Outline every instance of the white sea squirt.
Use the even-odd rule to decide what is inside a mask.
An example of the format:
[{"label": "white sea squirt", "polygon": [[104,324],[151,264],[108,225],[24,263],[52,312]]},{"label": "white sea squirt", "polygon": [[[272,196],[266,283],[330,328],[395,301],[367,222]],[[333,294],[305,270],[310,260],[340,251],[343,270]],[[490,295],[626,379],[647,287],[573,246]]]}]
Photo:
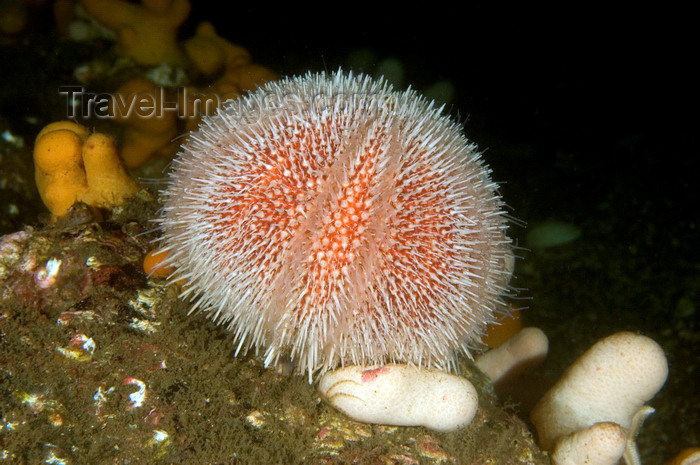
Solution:
[{"label": "white sea squirt", "polygon": [[422,369],[413,366],[397,364],[391,364],[377,367],[350,366],[325,373],[320,379],[318,389],[329,403],[349,417],[361,422],[399,426],[423,426],[433,430],[445,432],[455,430],[470,423],[474,417],[478,406],[478,396],[475,388],[468,380],[442,371]]}]

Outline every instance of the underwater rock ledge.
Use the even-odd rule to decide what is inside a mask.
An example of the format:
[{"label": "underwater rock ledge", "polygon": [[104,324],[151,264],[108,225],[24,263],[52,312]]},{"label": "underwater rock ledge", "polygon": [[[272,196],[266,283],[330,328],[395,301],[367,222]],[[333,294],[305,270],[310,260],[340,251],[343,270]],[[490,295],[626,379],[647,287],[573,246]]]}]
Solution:
[{"label": "underwater rock ledge", "polygon": [[137,221],[113,222],[73,221],[13,233],[2,237],[0,263],[2,351],[0,389],[3,424],[2,456],[27,464],[56,459],[63,463],[242,463],[409,463],[499,463],[548,464],[548,460],[534,443],[531,433],[516,415],[498,406],[487,380],[464,360],[461,372],[478,388],[480,403],[473,424],[452,433],[435,433],[423,428],[368,425],[348,419],[323,402],[307,378],[264,367],[252,354],[235,358],[231,335],[202,316],[187,316],[185,304],[177,300],[177,289],[160,279],[148,279],[139,267],[148,241]]}]

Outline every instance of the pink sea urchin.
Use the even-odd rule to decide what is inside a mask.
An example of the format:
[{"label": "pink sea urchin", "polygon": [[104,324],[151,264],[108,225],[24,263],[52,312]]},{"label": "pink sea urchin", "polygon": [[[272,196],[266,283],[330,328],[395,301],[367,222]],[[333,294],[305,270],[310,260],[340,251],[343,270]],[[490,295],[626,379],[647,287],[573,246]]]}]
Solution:
[{"label": "pink sea urchin", "polygon": [[201,309],[233,331],[241,349],[252,347],[264,350],[266,363],[273,363],[281,356],[290,356],[299,371],[311,374],[345,364],[375,364],[401,362],[438,366],[448,364],[455,352],[477,342],[486,323],[492,320],[510,276],[511,251],[500,198],[476,147],[466,139],[458,125],[413,91],[395,92],[385,82],[338,72],[332,75],[313,74],[272,82],[240,100],[227,102],[215,116],[208,118],[184,146],[173,167],[160,223],[163,248],[170,252],[165,264],[179,267],[172,279],[188,281],[183,294],[194,297],[193,309]]}]

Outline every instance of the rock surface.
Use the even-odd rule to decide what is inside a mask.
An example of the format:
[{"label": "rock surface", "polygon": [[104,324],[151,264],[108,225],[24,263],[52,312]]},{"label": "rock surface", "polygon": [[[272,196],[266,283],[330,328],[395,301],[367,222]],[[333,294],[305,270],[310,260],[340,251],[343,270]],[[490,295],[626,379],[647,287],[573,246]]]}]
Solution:
[{"label": "rock surface", "polygon": [[[499,408],[482,375],[464,365],[462,371],[479,388],[479,407],[471,425],[451,433],[436,433],[420,427],[390,427],[354,422],[320,400],[315,387],[305,377],[286,374],[283,366],[265,369],[254,356],[235,356],[231,335],[203,317],[187,317],[185,304],[177,299],[177,290],[158,280],[148,280],[139,267],[149,239],[137,221],[97,223],[68,217],[65,225],[30,229],[0,238],[2,254],[0,331],[2,335],[0,366],[0,405],[2,409],[2,454],[20,463],[39,463],[56,458],[67,464],[160,463],[239,464],[376,463],[509,463],[548,464],[521,420],[513,413]],[[50,260],[60,260],[60,266],[47,274],[45,265]]]}]

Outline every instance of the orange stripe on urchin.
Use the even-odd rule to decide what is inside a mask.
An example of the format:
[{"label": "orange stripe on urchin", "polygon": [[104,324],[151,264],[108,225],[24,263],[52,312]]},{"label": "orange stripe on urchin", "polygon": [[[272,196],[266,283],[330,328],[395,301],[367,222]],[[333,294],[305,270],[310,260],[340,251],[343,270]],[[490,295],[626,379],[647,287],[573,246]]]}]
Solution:
[{"label": "orange stripe on urchin", "polygon": [[263,348],[267,364],[290,355],[299,371],[324,371],[342,364],[377,364],[399,362],[441,366],[450,362],[455,351],[476,344],[486,323],[493,320],[510,275],[510,246],[500,197],[478,152],[456,124],[413,91],[394,92],[388,84],[362,76],[338,73],[332,75],[314,74],[273,82],[242,99],[226,103],[192,135],[175,161],[160,223],[163,247],[169,251],[168,263],[179,267],[172,280],[187,279],[184,294],[194,298],[193,308],[208,311],[213,319],[233,330],[241,348]]}]

